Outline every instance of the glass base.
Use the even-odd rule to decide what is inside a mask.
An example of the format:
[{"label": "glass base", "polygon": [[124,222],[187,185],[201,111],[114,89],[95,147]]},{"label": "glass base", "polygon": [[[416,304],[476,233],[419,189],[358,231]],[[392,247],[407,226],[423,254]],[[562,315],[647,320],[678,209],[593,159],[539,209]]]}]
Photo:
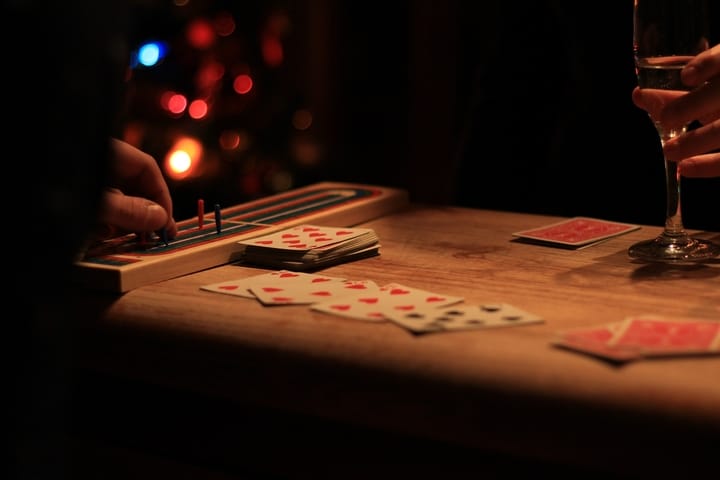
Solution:
[{"label": "glass base", "polygon": [[651,262],[677,263],[688,262],[699,262],[711,259],[720,255],[720,245],[714,243],[706,240],[698,239],[686,235],[676,236],[670,236],[666,234],[662,234],[656,238],[639,242],[631,246],[628,250],[628,255],[633,258]]}]

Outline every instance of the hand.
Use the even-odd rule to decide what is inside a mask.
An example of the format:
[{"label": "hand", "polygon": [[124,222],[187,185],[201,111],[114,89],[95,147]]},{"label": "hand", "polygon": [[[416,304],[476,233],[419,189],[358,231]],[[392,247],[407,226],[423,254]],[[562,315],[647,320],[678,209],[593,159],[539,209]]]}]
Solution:
[{"label": "hand", "polygon": [[113,186],[107,190],[104,196],[99,220],[104,226],[103,237],[113,236],[120,232],[131,232],[140,233],[157,231],[165,229],[169,239],[177,235],[177,226],[172,216],[173,206],[168,187],[154,158],[148,154],[125,142],[112,138],[111,146],[114,156]]},{"label": "hand", "polygon": [[681,71],[683,83],[694,89],[686,94],[650,89],[634,89],[632,98],[635,105],[647,111],[651,118],[670,128],[675,128],[696,120],[703,125],[665,142],[663,149],[668,160],[677,162],[682,175],[689,177],[720,177],[720,151],[715,151],[720,149],[720,45],[716,45],[693,58]]}]

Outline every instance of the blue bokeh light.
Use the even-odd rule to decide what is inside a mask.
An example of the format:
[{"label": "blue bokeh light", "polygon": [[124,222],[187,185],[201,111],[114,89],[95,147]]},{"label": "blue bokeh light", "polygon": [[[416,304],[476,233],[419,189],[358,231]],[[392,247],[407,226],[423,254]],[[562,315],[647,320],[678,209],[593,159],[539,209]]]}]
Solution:
[{"label": "blue bokeh light", "polygon": [[141,45],[138,49],[133,62],[133,66],[141,65],[145,67],[152,67],[161,61],[165,56],[167,52],[166,46],[162,42],[152,41]]}]

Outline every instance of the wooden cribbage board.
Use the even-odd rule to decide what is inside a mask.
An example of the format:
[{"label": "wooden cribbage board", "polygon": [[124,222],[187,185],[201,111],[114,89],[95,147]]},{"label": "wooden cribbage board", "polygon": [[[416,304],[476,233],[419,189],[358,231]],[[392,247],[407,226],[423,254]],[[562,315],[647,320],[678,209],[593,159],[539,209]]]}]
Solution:
[{"label": "wooden cribbage board", "polygon": [[236,242],[306,223],[329,226],[350,227],[399,210],[408,206],[408,194],[404,190],[379,186],[331,182],[322,182],[245,203],[221,209],[221,230],[217,232],[214,211],[205,214],[201,222],[198,218],[178,221],[178,235],[167,244],[157,239],[143,243],[134,234],[108,240],[88,250],[83,258],[76,262],[76,278],[82,284],[93,288],[121,293],[146,285],[232,262],[234,253],[239,249]]}]

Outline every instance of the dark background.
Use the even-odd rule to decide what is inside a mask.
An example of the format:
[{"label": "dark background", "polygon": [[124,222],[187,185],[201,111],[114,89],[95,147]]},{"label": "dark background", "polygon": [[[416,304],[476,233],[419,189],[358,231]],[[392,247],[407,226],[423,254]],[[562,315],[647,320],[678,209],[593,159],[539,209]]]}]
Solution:
[{"label": "dark background", "polygon": [[[664,173],[659,142],[647,115],[632,104],[630,95],[635,82],[632,58],[632,2],[611,2],[595,8],[564,1],[531,2],[521,5],[500,1],[393,1],[337,2],[326,0],[229,2],[197,0],[182,9],[169,2],[145,2],[136,6],[133,41],[139,44],[149,38],[168,38],[170,54],[163,65],[149,72],[136,71],[127,120],[147,130],[141,146],[160,159],[166,155],[170,131],[198,133],[212,158],[218,130],[229,126],[245,130],[253,140],[248,149],[230,156],[220,151],[219,167],[199,177],[171,182],[179,219],[193,217],[196,198],[226,205],[323,180],[371,183],[406,188],[414,201],[562,215],[584,215],[636,223],[663,224],[665,212]],[[241,62],[250,66],[257,80],[254,96],[240,109],[223,112],[201,122],[167,117],[148,109],[149,98],[163,87],[183,85],[190,91],[193,67],[220,50],[235,52],[225,63]],[[683,180],[683,210],[686,227],[718,230],[720,222],[716,207],[720,183],[717,179]],[[237,30],[208,51],[193,51],[179,32],[196,18],[214,19],[218,12],[231,12],[237,20]],[[258,53],[262,33],[277,15],[285,19],[286,27],[279,36],[285,50],[285,62],[276,68],[264,65]],[[313,113],[313,126],[301,132],[289,127],[292,113],[303,108]],[[234,92],[219,93],[215,105],[229,104]]]}]

